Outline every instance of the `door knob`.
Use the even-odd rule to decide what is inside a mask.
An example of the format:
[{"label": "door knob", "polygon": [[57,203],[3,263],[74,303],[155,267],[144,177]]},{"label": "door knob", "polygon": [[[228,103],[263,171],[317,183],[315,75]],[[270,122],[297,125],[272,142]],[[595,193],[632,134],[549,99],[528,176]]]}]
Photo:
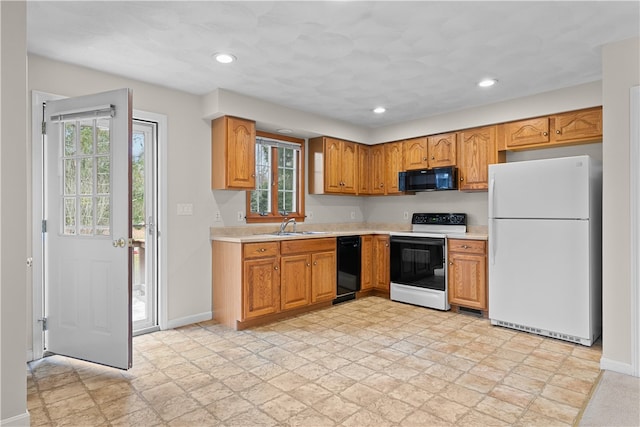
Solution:
[{"label": "door knob", "polygon": [[112,244],[114,248],[118,248],[118,247],[122,248],[126,246],[127,243],[125,239],[123,238],[119,238],[121,239],[115,240],[112,243]]}]

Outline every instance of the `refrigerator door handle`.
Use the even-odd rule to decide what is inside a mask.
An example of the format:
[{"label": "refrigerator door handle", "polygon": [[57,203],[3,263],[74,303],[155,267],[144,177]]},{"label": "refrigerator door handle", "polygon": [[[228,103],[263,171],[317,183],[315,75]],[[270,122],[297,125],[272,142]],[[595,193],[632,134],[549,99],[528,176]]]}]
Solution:
[{"label": "refrigerator door handle", "polygon": [[495,190],[495,177],[491,177],[490,181],[488,199],[489,197],[488,215],[490,219],[494,218]]},{"label": "refrigerator door handle", "polygon": [[495,265],[495,259],[496,247],[497,241],[495,237],[496,229],[496,220],[491,217],[489,218],[490,224],[490,235],[488,236],[489,240],[489,248],[490,250],[489,255],[489,259],[490,265]]}]

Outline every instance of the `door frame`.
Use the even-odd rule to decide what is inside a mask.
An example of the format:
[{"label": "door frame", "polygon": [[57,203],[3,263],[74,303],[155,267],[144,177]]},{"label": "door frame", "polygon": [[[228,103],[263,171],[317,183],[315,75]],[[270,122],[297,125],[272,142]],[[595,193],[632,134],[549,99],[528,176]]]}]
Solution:
[{"label": "door frame", "polygon": [[[32,228],[32,303],[31,310],[32,332],[32,350],[27,352],[27,361],[38,360],[44,356],[45,340],[41,321],[44,311],[45,296],[43,296],[45,267],[43,257],[44,251],[42,233],[44,186],[43,164],[44,160],[42,123],[44,118],[42,104],[48,100],[62,99],[67,97],[35,90],[31,93],[31,186],[32,190],[30,211]],[[156,221],[158,229],[158,260],[158,276],[157,280],[158,292],[158,322],[161,330],[166,329],[168,321],[167,298],[167,200],[167,117],[161,114],[133,109],[133,117],[156,122],[158,126],[157,168],[158,182],[158,217]]]},{"label": "door frame", "polygon": [[630,169],[631,181],[630,185],[631,223],[631,287],[630,291],[631,329],[630,341],[631,345],[631,374],[640,378],[640,193],[640,86],[634,86],[630,90]]}]

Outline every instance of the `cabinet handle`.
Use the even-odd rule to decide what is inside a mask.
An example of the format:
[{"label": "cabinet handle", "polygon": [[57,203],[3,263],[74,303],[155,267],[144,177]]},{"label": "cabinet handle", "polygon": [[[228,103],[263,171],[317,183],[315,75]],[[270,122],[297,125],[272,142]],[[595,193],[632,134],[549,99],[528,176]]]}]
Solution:
[{"label": "cabinet handle", "polygon": [[312,265],[310,263],[306,263],[306,266],[309,267]]},{"label": "cabinet handle", "polygon": [[274,270],[278,270],[280,268],[278,266],[274,266]]},{"label": "cabinet handle", "polygon": [[423,157],[423,161],[427,161],[427,157]]},{"label": "cabinet handle", "polygon": [[464,181],[464,177],[460,177],[460,180],[461,182]]},{"label": "cabinet handle", "polygon": [[385,243],[385,246],[388,247],[389,247],[389,243]]},{"label": "cabinet handle", "polygon": [[435,157],[433,156],[430,158],[433,160],[435,160]]},{"label": "cabinet handle", "polygon": [[251,177],[254,178],[257,176],[255,174],[251,174]]},{"label": "cabinet handle", "polygon": [[317,266],[317,261],[312,264],[315,266]]},{"label": "cabinet handle", "polygon": [[453,265],[453,261],[450,261],[449,264],[450,265],[452,266]]},{"label": "cabinet handle", "polygon": [[548,136],[548,132],[542,132],[543,137],[544,136]]},{"label": "cabinet handle", "polygon": [[463,245],[462,248],[464,249],[468,249],[469,248],[468,245]]},{"label": "cabinet handle", "polygon": [[559,130],[554,131],[557,133],[555,134],[559,134],[557,135],[561,134],[561,131]]},{"label": "cabinet handle", "polygon": [[378,186],[381,188],[383,188],[384,184],[382,183]]},{"label": "cabinet handle", "polygon": [[260,248],[256,251],[261,252],[265,252],[266,250],[266,248]]}]

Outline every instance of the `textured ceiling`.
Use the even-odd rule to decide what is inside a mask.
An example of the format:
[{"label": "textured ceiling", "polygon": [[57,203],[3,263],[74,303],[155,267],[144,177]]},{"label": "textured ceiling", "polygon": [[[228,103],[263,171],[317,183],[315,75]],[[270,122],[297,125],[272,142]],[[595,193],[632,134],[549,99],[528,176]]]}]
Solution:
[{"label": "textured ceiling", "polygon": [[[318,2],[126,1],[109,2],[89,1],[28,1],[28,49],[31,53],[197,94],[205,94],[221,88],[286,106],[367,127],[377,127],[593,81],[601,79],[601,45],[640,35],[640,1],[501,2],[456,2],[338,1]],[[227,67],[213,61],[213,52],[229,51],[239,59]],[[490,89],[478,89],[476,82],[485,77],[498,78],[499,84]],[[374,115],[370,110],[380,104],[389,110],[383,115]]]}]

